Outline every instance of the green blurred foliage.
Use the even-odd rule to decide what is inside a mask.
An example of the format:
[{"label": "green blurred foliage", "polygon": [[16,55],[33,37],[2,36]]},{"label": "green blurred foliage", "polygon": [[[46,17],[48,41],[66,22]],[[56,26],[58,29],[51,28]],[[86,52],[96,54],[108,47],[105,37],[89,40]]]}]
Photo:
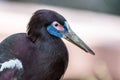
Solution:
[{"label": "green blurred foliage", "polygon": [[90,10],[95,11],[108,13],[120,15],[120,0],[7,0],[10,1],[22,1],[27,2],[42,3],[51,5],[58,6],[66,7],[79,9]]}]

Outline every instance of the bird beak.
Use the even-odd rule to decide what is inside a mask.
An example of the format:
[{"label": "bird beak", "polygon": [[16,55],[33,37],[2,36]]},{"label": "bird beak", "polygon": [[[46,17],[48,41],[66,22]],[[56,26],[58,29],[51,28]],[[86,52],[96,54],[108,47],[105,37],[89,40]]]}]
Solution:
[{"label": "bird beak", "polygon": [[85,52],[90,53],[93,55],[95,55],[95,54],[83,41],[73,32],[69,26],[70,25],[67,25],[68,31],[68,33],[65,33],[64,36],[65,39],[74,44],[85,51]]}]

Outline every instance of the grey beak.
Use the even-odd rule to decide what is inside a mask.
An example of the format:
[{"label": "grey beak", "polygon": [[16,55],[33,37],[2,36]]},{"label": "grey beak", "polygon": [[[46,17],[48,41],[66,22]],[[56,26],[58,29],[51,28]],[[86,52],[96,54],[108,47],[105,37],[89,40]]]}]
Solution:
[{"label": "grey beak", "polygon": [[74,44],[85,51],[85,52],[90,53],[93,55],[95,55],[95,53],[82,41],[70,28],[69,26],[68,30],[69,28],[69,32],[65,34],[64,33],[64,38],[70,42]]}]

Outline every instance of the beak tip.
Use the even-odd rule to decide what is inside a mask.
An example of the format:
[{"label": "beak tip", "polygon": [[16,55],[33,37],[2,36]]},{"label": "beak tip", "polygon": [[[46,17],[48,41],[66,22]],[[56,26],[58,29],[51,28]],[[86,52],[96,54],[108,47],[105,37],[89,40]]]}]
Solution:
[{"label": "beak tip", "polygon": [[87,52],[93,55],[95,55],[95,51],[94,53],[91,49],[91,51]]}]

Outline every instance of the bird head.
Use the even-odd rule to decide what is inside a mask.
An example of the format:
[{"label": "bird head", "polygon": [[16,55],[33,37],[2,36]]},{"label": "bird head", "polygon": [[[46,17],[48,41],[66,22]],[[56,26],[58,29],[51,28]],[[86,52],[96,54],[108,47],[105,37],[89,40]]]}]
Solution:
[{"label": "bird head", "polygon": [[36,37],[39,37],[43,35],[42,33],[46,32],[50,35],[57,38],[63,38],[69,41],[82,49],[86,52],[90,53],[94,55],[96,54],[81,40],[72,30],[69,25],[67,21],[63,16],[56,12],[51,10],[47,10],[43,9],[44,10],[39,10],[35,12],[31,18],[31,19],[28,25],[28,36],[33,39],[31,40],[34,41],[38,38]]}]

